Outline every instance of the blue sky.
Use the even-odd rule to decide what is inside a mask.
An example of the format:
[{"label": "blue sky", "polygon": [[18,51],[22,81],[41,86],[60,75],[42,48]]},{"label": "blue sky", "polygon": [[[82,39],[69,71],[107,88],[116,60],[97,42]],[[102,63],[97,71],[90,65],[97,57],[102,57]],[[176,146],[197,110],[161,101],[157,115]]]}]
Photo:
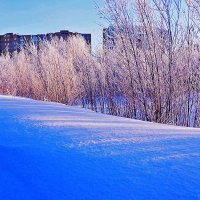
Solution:
[{"label": "blue sky", "polygon": [[103,5],[103,0],[0,0],[0,22],[1,26],[0,30],[0,34],[4,34],[8,32],[11,32],[23,34],[34,34],[41,33],[54,32],[65,29],[75,32],[92,33],[93,47],[98,45],[101,41],[102,37],[102,28],[100,25],[101,23],[99,17],[95,8],[95,2],[101,6]]}]

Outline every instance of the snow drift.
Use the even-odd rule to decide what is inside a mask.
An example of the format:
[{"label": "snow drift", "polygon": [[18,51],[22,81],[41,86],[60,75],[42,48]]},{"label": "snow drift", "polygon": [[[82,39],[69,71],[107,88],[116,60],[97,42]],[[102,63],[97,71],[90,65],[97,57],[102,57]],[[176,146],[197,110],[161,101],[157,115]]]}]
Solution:
[{"label": "snow drift", "polygon": [[25,200],[34,199],[63,200],[82,200],[84,199],[91,200],[143,199],[200,199],[200,129],[185,128],[144,122],[140,121],[99,114],[76,107],[71,107],[60,104],[43,102],[22,98],[17,98],[5,96],[0,96],[0,199],[7,200]]}]

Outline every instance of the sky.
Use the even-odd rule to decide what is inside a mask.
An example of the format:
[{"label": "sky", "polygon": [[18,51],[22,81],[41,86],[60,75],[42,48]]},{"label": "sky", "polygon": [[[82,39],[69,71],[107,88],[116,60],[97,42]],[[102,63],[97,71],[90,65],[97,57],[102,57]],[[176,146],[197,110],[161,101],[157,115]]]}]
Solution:
[{"label": "sky", "polygon": [[73,32],[90,33],[92,34],[92,45],[94,49],[96,46],[101,45],[102,39],[102,23],[94,4],[98,4],[101,8],[103,5],[103,0],[0,0],[0,22],[1,26],[0,30],[0,34],[4,34],[10,32],[22,34],[36,34],[52,32],[56,32],[62,30],[68,30]]}]

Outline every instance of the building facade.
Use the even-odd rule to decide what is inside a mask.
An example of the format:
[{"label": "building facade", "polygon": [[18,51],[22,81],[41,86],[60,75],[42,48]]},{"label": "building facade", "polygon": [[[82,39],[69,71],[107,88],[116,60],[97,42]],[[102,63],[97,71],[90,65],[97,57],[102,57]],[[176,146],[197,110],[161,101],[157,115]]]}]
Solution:
[{"label": "building facade", "polygon": [[[113,49],[115,48],[120,35],[121,34],[124,36],[128,35],[128,37],[131,37],[131,40],[134,41],[138,48],[150,49],[152,45],[152,42],[150,36],[149,38],[144,27],[142,26],[134,26],[133,28],[129,28],[129,32],[127,34],[126,28],[120,28],[120,30],[119,30],[113,26],[109,26],[108,28],[104,28],[103,31],[103,48],[106,49]],[[167,44],[169,43],[169,35],[167,31],[167,30],[155,27],[153,28],[154,34],[154,36],[157,36],[167,48]]]},{"label": "building facade", "polygon": [[115,47],[117,39],[117,34],[115,28],[112,26],[107,27],[109,28],[104,28],[103,31],[103,48],[113,49]]},{"label": "building facade", "polygon": [[49,41],[53,38],[57,37],[57,38],[66,40],[71,36],[82,36],[88,45],[91,46],[91,34],[74,33],[67,30],[61,30],[60,32],[50,33],[45,34],[29,35],[23,35],[11,33],[3,34],[5,35],[0,35],[0,52],[1,54],[6,51],[12,53],[15,51],[20,51],[21,47],[23,47],[28,43],[32,43],[36,46],[39,46],[39,42],[42,41]]}]

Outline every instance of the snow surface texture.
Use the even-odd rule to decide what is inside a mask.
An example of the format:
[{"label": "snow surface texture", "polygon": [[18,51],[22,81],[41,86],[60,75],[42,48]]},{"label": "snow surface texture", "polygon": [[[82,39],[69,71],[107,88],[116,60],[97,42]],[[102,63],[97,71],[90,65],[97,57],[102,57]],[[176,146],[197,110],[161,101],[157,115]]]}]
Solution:
[{"label": "snow surface texture", "polygon": [[29,99],[0,96],[0,200],[7,200],[119,200],[134,200],[151,199],[155,200],[159,199],[164,200],[186,199],[191,200],[196,199],[200,199],[200,129],[184,128],[150,123],[99,114],[90,111],[75,107],[71,107],[60,104],[35,101]]}]

